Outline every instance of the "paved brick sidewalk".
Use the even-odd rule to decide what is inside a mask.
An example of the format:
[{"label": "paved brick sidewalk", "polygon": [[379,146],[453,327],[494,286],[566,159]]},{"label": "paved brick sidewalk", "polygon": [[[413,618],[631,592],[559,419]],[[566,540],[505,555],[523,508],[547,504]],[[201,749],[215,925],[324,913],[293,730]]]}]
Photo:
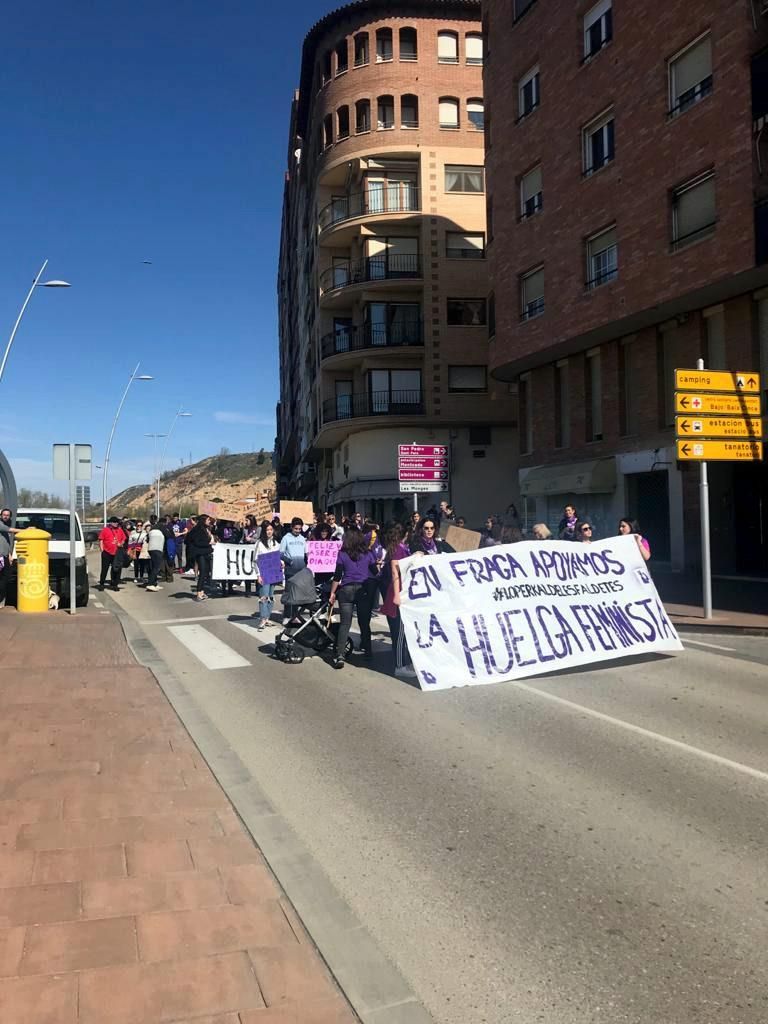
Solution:
[{"label": "paved brick sidewalk", "polygon": [[353,1024],[357,1019],[331,979],[256,848],[148,670],[136,665],[114,616],[90,610],[71,619],[60,612],[43,618],[0,611],[0,1023],[5,1024],[182,1024]]}]

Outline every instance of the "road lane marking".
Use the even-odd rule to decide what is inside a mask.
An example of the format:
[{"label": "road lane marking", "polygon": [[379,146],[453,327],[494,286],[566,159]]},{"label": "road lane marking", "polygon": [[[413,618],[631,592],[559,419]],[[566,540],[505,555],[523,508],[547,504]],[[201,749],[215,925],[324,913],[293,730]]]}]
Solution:
[{"label": "road lane marking", "polygon": [[615,725],[633,733],[696,756],[722,767],[726,767],[764,782],[768,782],[768,773],[722,756],[614,717],[519,681],[510,681],[509,685],[534,695],[539,696],[558,704],[601,721]]},{"label": "road lane marking", "polygon": [[211,621],[228,619],[230,615],[222,614],[220,615],[212,615],[189,617],[173,618],[161,620],[154,620],[140,621],[138,625],[145,626],[158,626]]},{"label": "road lane marking", "polygon": [[252,639],[261,647],[265,646],[271,643],[275,636],[271,637],[265,630],[260,633],[256,630],[255,619],[253,625],[239,621],[232,621],[231,624],[243,632]]},{"label": "road lane marking", "polygon": [[693,639],[683,634],[681,636],[684,644],[692,644],[703,647],[728,652],[736,652],[736,649],[729,647]]},{"label": "road lane marking", "polygon": [[199,625],[168,626],[169,632],[173,635],[209,670],[217,670],[237,668],[251,666],[249,662],[208,630]]}]

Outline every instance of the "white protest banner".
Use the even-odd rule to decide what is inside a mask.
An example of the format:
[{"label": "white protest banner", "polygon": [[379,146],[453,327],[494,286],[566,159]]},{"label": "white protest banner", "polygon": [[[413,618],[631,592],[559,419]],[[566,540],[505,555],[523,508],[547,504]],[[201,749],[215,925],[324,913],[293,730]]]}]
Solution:
[{"label": "white protest banner", "polygon": [[336,568],[337,559],[341,546],[341,541],[309,541],[307,545],[307,566],[313,573],[333,573]]},{"label": "white protest banner", "polygon": [[422,689],[433,690],[519,679],[564,668],[650,652],[683,650],[678,636],[663,607],[633,535],[590,544],[561,541],[523,542],[493,547],[476,552],[410,557],[399,562],[402,579],[401,610],[408,646]]},{"label": "white protest banner", "polygon": [[256,545],[243,545],[223,543],[217,543],[213,549],[213,564],[212,579],[217,580],[254,580],[259,577],[259,573],[255,555]]}]

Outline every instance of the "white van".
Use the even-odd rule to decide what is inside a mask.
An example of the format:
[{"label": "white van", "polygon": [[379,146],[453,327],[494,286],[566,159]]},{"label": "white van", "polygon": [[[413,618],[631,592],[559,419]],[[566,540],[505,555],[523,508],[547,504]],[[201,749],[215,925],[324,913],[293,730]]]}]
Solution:
[{"label": "white van", "polygon": [[[18,508],[15,525],[19,530],[32,526],[52,534],[49,543],[49,589],[59,595],[61,607],[69,607],[70,512],[66,509]],[[89,599],[89,586],[85,547],[80,521],[76,512],[75,516],[76,590],[75,594],[77,607],[86,607]],[[12,587],[15,592],[15,571],[12,575]]]}]

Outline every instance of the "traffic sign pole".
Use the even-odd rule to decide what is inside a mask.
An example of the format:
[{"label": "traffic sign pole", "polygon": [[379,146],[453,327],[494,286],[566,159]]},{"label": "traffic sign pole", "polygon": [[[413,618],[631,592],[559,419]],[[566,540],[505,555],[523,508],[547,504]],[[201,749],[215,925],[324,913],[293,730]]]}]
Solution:
[{"label": "traffic sign pole", "polygon": [[[706,461],[701,461],[700,466],[700,504],[701,526],[702,578],[703,607],[704,619],[712,619],[712,588],[709,501],[708,466]],[[697,367],[699,371],[704,371],[704,359],[697,359]]]}]

